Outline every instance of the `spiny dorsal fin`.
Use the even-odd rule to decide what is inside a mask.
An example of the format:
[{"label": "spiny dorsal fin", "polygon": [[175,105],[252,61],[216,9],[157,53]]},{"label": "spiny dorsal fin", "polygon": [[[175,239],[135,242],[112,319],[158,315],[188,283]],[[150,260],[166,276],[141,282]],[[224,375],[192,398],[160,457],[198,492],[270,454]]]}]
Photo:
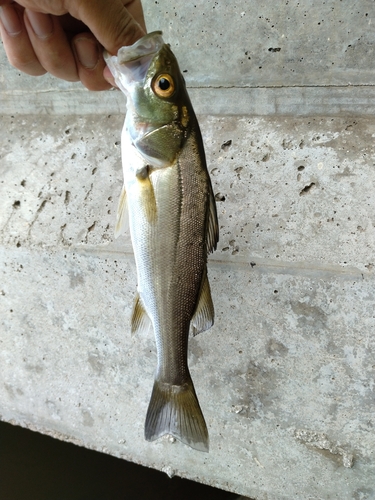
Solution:
[{"label": "spiny dorsal fin", "polygon": [[116,222],[115,231],[115,238],[117,238],[128,230],[129,226],[129,216],[128,211],[127,196],[125,186],[123,185],[118,205]]},{"label": "spiny dorsal fin", "polygon": [[219,240],[219,229],[217,215],[216,205],[212,190],[210,188],[209,195],[208,220],[207,229],[207,238],[206,242],[207,246],[207,253],[210,253],[216,250],[217,244]]},{"label": "spiny dorsal fin", "polygon": [[131,331],[132,335],[136,333],[145,333],[147,334],[149,330],[152,325],[150,320],[145,310],[141,299],[138,293],[137,294],[135,300],[132,314],[131,325]]},{"label": "spiny dorsal fin", "polygon": [[211,296],[211,292],[207,275],[207,271],[205,271],[202,280],[202,284],[198,301],[196,310],[193,317],[191,321],[191,325],[190,329],[193,335],[194,336],[203,331],[207,330],[213,326],[214,322],[214,308]]}]

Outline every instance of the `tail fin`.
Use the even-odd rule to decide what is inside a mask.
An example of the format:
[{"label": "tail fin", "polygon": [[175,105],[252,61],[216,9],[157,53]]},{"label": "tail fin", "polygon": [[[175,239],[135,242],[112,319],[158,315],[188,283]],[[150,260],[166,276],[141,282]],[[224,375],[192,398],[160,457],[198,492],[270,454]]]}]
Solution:
[{"label": "tail fin", "polygon": [[209,446],[209,441],[207,428],[191,379],[188,382],[180,386],[165,383],[155,380],[152,394],[147,413],[145,425],[145,440],[152,441],[166,434],[169,434],[191,447],[200,451],[208,452]]}]

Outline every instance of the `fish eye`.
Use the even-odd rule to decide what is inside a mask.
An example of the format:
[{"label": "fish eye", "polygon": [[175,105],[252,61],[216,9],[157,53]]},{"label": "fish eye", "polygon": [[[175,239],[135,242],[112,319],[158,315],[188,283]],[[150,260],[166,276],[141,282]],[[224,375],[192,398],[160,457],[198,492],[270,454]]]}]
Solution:
[{"label": "fish eye", "polygon": [[173,78],[168,74],[160,74],[153,80],[152,85],[152,89],[155,94],[160,97],[168,98],[168,97],[172,96],[175,90],[175,86]]}]

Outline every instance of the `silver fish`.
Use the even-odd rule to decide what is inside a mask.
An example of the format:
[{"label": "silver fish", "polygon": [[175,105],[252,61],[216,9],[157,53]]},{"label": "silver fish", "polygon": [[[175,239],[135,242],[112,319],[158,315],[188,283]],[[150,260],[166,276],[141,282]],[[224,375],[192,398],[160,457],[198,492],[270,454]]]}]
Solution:
[{"label": "silver fish", "polygon": [[125,230],[128,216],[137,269],[138,291],[132,315],[132,333],[145,329],[151,324],[155,334],[157,350],[157,366],[154,384],[145,424],[145,438],[150,442],[168,433],[196,450],[208,451],[209,443],[207,427],[195,392],[187,361],[189,330],[194,335],[210,328],[214,321],[214,311],[207,274],[207,255],[216,248],[219,236],[216,207],[206,163],[200,130],[176,59],[169,46],[164,43],[161,32],[154,32],[145,36],[132,46],[121,48],[116,56],[105,55],[107,64],[114,76],[117,84],[127,97],[127,112],[121,139],[124,185],[119,204],[116,237]]}]

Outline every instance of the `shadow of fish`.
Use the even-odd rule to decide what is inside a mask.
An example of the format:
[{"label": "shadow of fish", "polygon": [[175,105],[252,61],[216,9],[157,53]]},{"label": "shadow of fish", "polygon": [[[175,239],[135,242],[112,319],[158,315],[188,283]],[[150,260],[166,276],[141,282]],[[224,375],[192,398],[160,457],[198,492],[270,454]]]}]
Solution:
[{"label": "shadow of fish", "polygon": [[130,232],[137,266],[138,290],[132,316],[132,332],[147,329],[151,323],[155,334],[157,350],[157,367],[154,384],[145,424],[145,439],[151,441],[168,433],[196,450],[208,451],[208,432],[188,368],[187,357],[189,329],[194,335],[211,327],[214,321],[214,311],[207,274],[207,255],[216,248],[219,236],[216,208],[206,164],[200,129],[186,90],[185,82],[170,47],[164,43],[160,31],[145,36],[132,46],[120,48],[117,56],[104,55],[119,88],[127,95],[127,112],[121,140],[124,177],[124,185],[119,204],[116,237],[124,231],[129,217]]}]

